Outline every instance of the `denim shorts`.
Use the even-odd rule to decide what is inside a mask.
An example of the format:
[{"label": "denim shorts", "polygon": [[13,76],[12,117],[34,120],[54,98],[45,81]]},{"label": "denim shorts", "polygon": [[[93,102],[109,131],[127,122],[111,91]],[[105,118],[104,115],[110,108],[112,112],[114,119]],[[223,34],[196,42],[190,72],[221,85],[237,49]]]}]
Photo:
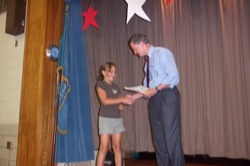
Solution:
[{"label": "denim shorts", "polygon": [[99,135],[102,134],[114,134],[119,133],[125,131],[125,128],[123,123],[123,119],[121,118],[113,118],[101,117],[100,115],[99,120]]}]

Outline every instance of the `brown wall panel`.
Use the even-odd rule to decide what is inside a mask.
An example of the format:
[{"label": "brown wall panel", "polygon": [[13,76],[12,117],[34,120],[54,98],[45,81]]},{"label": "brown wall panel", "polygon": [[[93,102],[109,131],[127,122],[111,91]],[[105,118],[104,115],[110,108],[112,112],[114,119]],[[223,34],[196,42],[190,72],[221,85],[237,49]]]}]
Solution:
[{"label": "brown wall panel", "polygon": [[46,48],[51,44],[58,45],[61,36],[63,20],[63,5],[64,1],[58,0],[46,0],[42,1],[30,0],[27,3],[27,8],[25,38],[24,60],[23,65],[23,72],[21,96],[20,113],[17,156],[17,166],[42,165],[46,166],[53,165],[52,158],[53,151],[52,148],[53,144],[54,114],[54,101],[56,77],[56,63],[49,60],[45,55]]}]

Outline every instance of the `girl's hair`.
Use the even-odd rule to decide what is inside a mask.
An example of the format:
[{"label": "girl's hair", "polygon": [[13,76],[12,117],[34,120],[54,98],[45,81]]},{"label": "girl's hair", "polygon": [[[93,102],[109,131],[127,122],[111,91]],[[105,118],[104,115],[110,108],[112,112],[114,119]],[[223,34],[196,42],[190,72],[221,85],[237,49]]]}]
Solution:
[{"label": "girl's hair", "polygon": [[100,81],[104,80],[104,74],[103,76],[102,71],[106,71],[106,70],[110,71],[112,66],[116,67],[116,65],[112,62],[106,62],[106,63],[101,65],[99,69],[99,74],[97,78],[98,81]]}]

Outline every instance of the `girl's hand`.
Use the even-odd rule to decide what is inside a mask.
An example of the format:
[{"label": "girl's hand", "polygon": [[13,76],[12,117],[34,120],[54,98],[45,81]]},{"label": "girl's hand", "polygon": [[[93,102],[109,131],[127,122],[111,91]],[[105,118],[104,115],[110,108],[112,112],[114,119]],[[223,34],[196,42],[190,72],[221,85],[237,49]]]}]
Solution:
[{"label": "girl's hand", "polygon": [[123,110],[124,108],[123,104],[120,104],[119,106],[119,110]]},{"label": "girl's hand", "polygon": [[133,99],[131,95],[127,95],[124,97],[123,104],[128,105],[130,105],[134,103]]}]

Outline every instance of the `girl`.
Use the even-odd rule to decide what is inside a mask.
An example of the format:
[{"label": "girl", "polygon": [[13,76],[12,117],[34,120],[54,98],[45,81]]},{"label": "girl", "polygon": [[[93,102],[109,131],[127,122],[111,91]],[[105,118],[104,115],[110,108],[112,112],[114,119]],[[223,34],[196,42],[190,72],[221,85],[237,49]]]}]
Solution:
[{"label": "girl", "polygon": [[99,130],[100,142],[99,153],[98,151],[96,166],[104,166],[105,158],[109,147],[110,137],[112,141],[112,147],[114,154],[115,166],[122,166],[122,155],[121,144],[122,132],[125,131],[123,120],[121,117],[120,110],[123,110],[123,104],[132,104],[131,97],[132,96],[120,97],[121,91],[118,85],[113,82],[116,76],[116,65],[111,62],[107,62],[100,67],[99,72],[98,80],[96,86],[97,95],[100,102],[99,123]]}]

